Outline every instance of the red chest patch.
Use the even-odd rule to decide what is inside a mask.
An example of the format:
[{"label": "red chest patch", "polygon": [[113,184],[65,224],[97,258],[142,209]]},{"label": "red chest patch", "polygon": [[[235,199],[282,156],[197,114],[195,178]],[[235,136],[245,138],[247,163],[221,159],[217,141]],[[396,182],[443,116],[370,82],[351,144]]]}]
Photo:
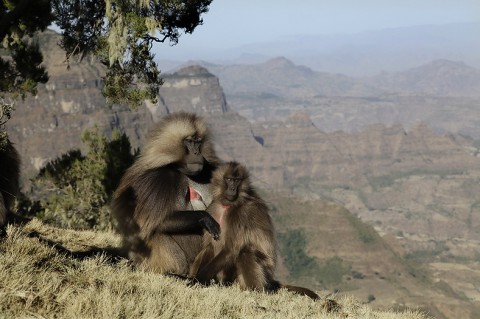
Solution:
[{"label": "red chest patch", "polygon": [[204,202],[203,203],[203,198],[201,194],[194,189],[193,187],[189,186],[186,195],[186,202],[191,204],[193,210],[205,210],[206,206]]},{"label": "red chest patch", "polygon": [[201,200],[201,196],[193,187],[189,186],[188,192],[188,196],[190,201],[199,200]]}]

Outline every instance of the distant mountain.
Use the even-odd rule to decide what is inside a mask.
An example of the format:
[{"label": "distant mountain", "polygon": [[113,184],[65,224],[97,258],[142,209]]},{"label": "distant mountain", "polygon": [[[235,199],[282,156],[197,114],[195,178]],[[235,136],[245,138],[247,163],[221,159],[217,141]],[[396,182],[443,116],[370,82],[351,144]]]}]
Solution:
[{"label": "distant mountain", "polygon": [[[268,41],[243,45],[222,51],[205,48],[202,52],[185,52],[183,62],[187,59],[203,59],[219,64],[245,64],[260,63],[277,56],[285,56],[296,64],[304,65],[316,71],[339,73],[352,76],[373,76],[383,72],[399,72],[434,60],[445,59],[456,61],[462,61],[476,68],[480,68],[480,42],[477,37],[480,32],[480,23],[458,23],[442,25],[424,25],[367,31],[354,34],[318,35],[306,35],[286,36]],[[172,60],[162,64],[162,52],[158,52],[159,62],[166,72],[173,68]],[[178,56],[172,56],[165,59],[178,60]],[[322,34],[327,34],[329,30],[322,30]],[[176,66],[180,65],[182,61],[177,61]]]},{"label": "distant mountain", "polygon": [[[334,35],[302,35],[293,37],[285,37],[267,42],[241,46],[231,49],[221,55],[233,57],[246,53],[273,57],[281,55],[287,57],[296,63],[305,65],[317,71],[330,72],[358,76],[375,75],[383,71],[392,72],[397,72],[438,59],[460,60],[480,69],[480,41],[478,41],[478,35],[480,31],[480,23],[463,23],[461,24],[433,25],[414,26],[371,31],[354,34]],[[220,61],[217,57],[214,61]]]},{"label": "distant mountain", "polygon": [[395,92],[441,96],[480,96],[480,70],[471,67],[462,62],[457,62],[446,60],[436,60],[429,63],[401,72],[390,74],[384,73],[374,78],[371,84],[386,91]]},{"label": "distant mountain", "polygon": [[356,132],[371,124],[382,123],[387,125],[400,124],[409,129],[419,121],[423,121],[438,132],[458,133],[480,139],[480,127],[478,123],[480,116],[479,100],[480,96],[480,70],[461,62],[446,60],[436,60],[401,72],[385,73],[372,77],[356,78],[343,75],[315,71],[307,67],[297,65],[285,57],[277,57],[262,63],[250,65],[220,65],[203,61],[191,61],[184,65],[199,64],[205,67],[219,78],[230,106],[251,121],[283,120],[297,110],[305,110],[316,125],[327,132],[342,130],[349,132]]},{"label": "distant mountain", "polygon": [[374,77],[355,78],[344,75],[315,71],[305,66],[297,65],[285,57],[276,57],[262,63],[247,65],[243,64],[229,65],[221,65],[205,61],[189,61],[181,66],[201,65],[220,78],[220,82],[227,95],[234,96],[241,94],[252,94],[260,97],[305,98],[317,96],[358,96],[369,97],[390,94],[414,94],[418,95],[480,97],[480,70],[461,62],[457,62],[443,59],[434,61],[400,72],[388,73],[384,72]]},{"label": "distant mountain", "polygon": [[200,64],[219,77],[222,86],[228,95],[248,94],[262,98],[289,97],[301,98],[326,95],[329,96],[342,96],[355,95],[366,96],[379,94],[380,92],[370,87],[368,83],[364,83],[351,77],[339,74],[334,74],[314,71],[307,67],[295,64],[290,60],[284,57],[276,57],[262,63],[248,65],[244,64],[228,65],[222,65],[201,61],[191,61],[183,65]]},{"label": "distant mountain", "polygon": [[[443,59],[458,61],[463,61],[475,67],[480,68],[480,43],[477,37],[480,30],[480,23],[464,23],[460,24],[414,26],[373,31],[324,39],[320,38],[300,38],[298,42],[305,54],[284,54],[298,63],[304,64],[316,70],[327,72],[338,72],[350,75],[359,76],[375,75],[383,71],[390,72],[397,72],[436,60]],[[315,49],[309,50],[312,45]]]}]

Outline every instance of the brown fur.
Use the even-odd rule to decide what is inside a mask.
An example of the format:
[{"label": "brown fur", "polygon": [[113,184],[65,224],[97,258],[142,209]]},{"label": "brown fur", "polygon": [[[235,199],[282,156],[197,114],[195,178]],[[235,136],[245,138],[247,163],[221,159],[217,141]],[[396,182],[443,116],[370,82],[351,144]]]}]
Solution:
[{"label": "brown fur", "polygon": [[4,226],[9,218],[11,206],[16,197],[18,196],[19,190],[20,162],[20,156],[10,141],[7,140],[7,144],[3,150],[0,150],[0,227]]},{"label": "brown fur", "polygon": [[163,273],[187,274],[190,265],[201,248],[201,237],[202,229],[198,221],[207,212],[187,212],[193,209],[186,198],[190,179],[178,170],[178,164],[184,161],[186,151],[183,142],[186,137],[198,135],[202,140],[201,152],[205,160],[202,172],[190,178],[203,185],[207,185],[210,181],[212,172],[219,161],[215,154],[208,129],[202,119],[193,114],[183,112],[166,116],[151,132],[142,151],[136,161],[125,173],[114,195],[112,203],[112,211],[118,231],[123,235],[125,249],[131,259],[138,264],[142,263],[152,270]]},{"label": "brown fur", "polygon": [[[189,275],[196,278],[203,283],[207,283],[213,279],[227,283],[237,281],[242,289],[262,290],[274,292],[283,287],[318,300],[319,296],[312,291],[301,287],[282,285],[273,278],[277,260],[276,249],[276,241],[274,235],[274,227],[266,204],[253,188],[250,181],[248,172],[245,167],[235,162],[231,162],[218,168],[214,173],[212,183],[213,200],[208,210],[221,225],[221,234],[218,242],[205,235],[203,249],[196,258]],[[241,180],[237,188],[238,197],[232,200],[225,195],[228,187],[226,180],[230,178]]]}]

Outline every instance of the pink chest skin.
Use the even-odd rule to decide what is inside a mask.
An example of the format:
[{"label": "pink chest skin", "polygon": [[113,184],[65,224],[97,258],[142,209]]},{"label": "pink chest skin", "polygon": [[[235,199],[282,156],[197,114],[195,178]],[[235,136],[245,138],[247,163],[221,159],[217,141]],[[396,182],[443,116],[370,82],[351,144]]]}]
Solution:
[{"label": "pink chest skin", "polygon": [[189,190],[188,195],[189,193],[189,199],[190,201],[201,200],[201,196],[200,195],[194,188],[189,186]]},{"label": "pink chest skin", "polygon": [[223,223],[227,213],[230,207],[231,206],[227,205],[222,204],[218,206],[221,212],[220,215],[219,223],[221,228],[224,227]]},{"label": "pink chest skin", "polygon": [[205,210],[206,208],[202,195],[196,190],[193,187],[189,186],[188,189],[186,196],[186,200],[187,204],[190,203],[194,211],[195,210]]},{"label": "pink chest skin", "polygon": [[230,207],[229,205],[225,205],[218,203],[216,203],[212,215],[214,218],[219,224],[221,228],[224,228],[225,227],[224,222],[227,214]]}]

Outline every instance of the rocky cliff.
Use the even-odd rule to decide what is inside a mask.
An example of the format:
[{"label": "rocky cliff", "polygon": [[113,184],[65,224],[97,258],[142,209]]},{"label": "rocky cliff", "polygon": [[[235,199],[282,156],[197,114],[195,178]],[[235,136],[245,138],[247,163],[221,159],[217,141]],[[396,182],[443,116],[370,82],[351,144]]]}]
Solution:
[{"label": "rocky cliff", "polygon": [[52,31],[47,31],[42,35],[40,43],[45,56],[45,62],[50,78],[46,85],[40,85],[36,96],[18,102],[12,118],[6,126],[11,140],[22,155],[24,172],[30,176],[47,162],[71,149],[80,147],[80,136],[84,130],[97,126],[108,135],[116,127],[127,133],[134,147],[139,147],[147,131],[161,116],[173,111],[189,111],[208,116],[222,114],[227,111],[226,101],[217,78],[201,67],[188,67],[175,74],[165,76],[165,81],[157,104],[147,102],[134,111],[125,106],[117,105],[108,106],[101,92],[104,67],[95,59],[87,57],[80,61],[76,60],[65,63],[65,54],[58,45],[59,35]]}]

